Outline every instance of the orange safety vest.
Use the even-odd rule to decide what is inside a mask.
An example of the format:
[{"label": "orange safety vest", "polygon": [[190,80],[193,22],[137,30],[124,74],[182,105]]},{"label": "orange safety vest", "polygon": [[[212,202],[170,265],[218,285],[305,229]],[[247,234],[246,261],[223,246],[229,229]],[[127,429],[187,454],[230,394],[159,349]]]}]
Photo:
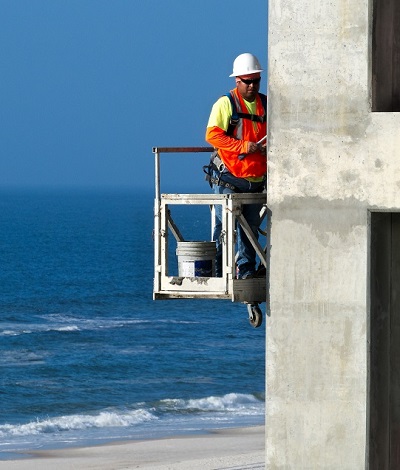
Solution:
[{"label": "orange safety vest", "polygon": [[[233,132],[233,136],[228,136],[225,130],[218,127],[207,128],[206,136],[206,140],[216,148],[221,159],[230,173],[237,177],[245,178],[258,177],[263,177],[266,173],[267,165],[266,156],[259,152],[246,154],[247,146],[247,142],[256,142],[266,135],[267,129],[266,122],[255,122],[250,119],[241,117]],[[235,101],[238,113],[248,114],[248,110],[243,99],[236,88],[230,91]],[[264,117],[265,111],[260,97],[257,94],[256,101],[256,114]],[[239,155],[247,154],[240,160]]]}]

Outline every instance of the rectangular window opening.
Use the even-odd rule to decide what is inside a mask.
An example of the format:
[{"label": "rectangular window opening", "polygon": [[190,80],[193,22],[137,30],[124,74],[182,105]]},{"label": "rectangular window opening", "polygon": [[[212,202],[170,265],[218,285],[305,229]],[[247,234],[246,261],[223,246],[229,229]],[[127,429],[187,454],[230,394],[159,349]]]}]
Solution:
[{"label": "rectangular window opening", "polygon": [[372,111],[377,112],[400,112],[400,0],[373,0],[372,48]]},{"label": "rectangular window opening", "polygon": [[398,470],[400,466],[400,213],[380,212],[371,212],[370,216],[369,279],[370,306],[369,313],[369,366],[368,421],[368,468],[383,470]]}]

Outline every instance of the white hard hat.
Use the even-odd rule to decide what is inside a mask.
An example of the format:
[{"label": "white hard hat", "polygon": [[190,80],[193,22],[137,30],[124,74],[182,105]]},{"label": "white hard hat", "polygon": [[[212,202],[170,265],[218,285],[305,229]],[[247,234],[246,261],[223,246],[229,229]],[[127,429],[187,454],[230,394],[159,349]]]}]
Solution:
[{"label": "white hard hat", "polygon": [[234,77],[242,75],[246,75],[254,73],[258,73],[263,71],[257,58],[253,54],[247,53],[243,53],[236,58],[233,63],[233,72],[229,77]]}]

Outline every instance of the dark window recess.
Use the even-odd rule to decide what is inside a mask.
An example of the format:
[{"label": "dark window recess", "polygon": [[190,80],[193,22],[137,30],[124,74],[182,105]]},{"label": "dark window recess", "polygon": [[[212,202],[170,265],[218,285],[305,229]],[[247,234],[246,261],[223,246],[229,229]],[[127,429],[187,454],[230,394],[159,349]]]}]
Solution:
[{"label": "dark window recess", "polygon": [[373,0],[372,63],[372,111],[381,112],[400,112],[400,0]]},{"label": "dark window recess", "polygon": [[400,213],[378,212],[372,212],[370,222],[371,235],[370,240],[370,278],[369,353],[368,436],[368,464],[366,468],[373,470],[400,470],[400,464]]}]

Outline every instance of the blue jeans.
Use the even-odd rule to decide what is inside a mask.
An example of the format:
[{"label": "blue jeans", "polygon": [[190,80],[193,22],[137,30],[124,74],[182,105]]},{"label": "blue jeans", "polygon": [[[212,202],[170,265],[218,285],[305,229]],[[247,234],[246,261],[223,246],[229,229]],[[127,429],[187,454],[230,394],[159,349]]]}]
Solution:
[{"label": "blue jeans", "polygon": [[[237,224],[237,255],[238,277],[240,278],[246,275],[255,273],[256,269],[256,253],[254,248],[240,225],[241,224]],[[217,255],[215,268],[217,277],[222,277],[222,244],[221,240],[222,222],[222,205],[215,205],[215,223],[213,239],[216,243]],[[222,173],[222,180],[236,186],[241,193],[260,193],[264,188],[265,182],[252,183],[242,178],[235,177],[230,173]],[[258,229],[260,225],[260,211],[262,208],[262,204],[243,204],[242,213],[249,225],[256,238],[258,239]],[[213,184],[214,194],[229,194],[238,192],[226,187]],[[218,178],[220,174],[214,173],[214,178]]]}]

